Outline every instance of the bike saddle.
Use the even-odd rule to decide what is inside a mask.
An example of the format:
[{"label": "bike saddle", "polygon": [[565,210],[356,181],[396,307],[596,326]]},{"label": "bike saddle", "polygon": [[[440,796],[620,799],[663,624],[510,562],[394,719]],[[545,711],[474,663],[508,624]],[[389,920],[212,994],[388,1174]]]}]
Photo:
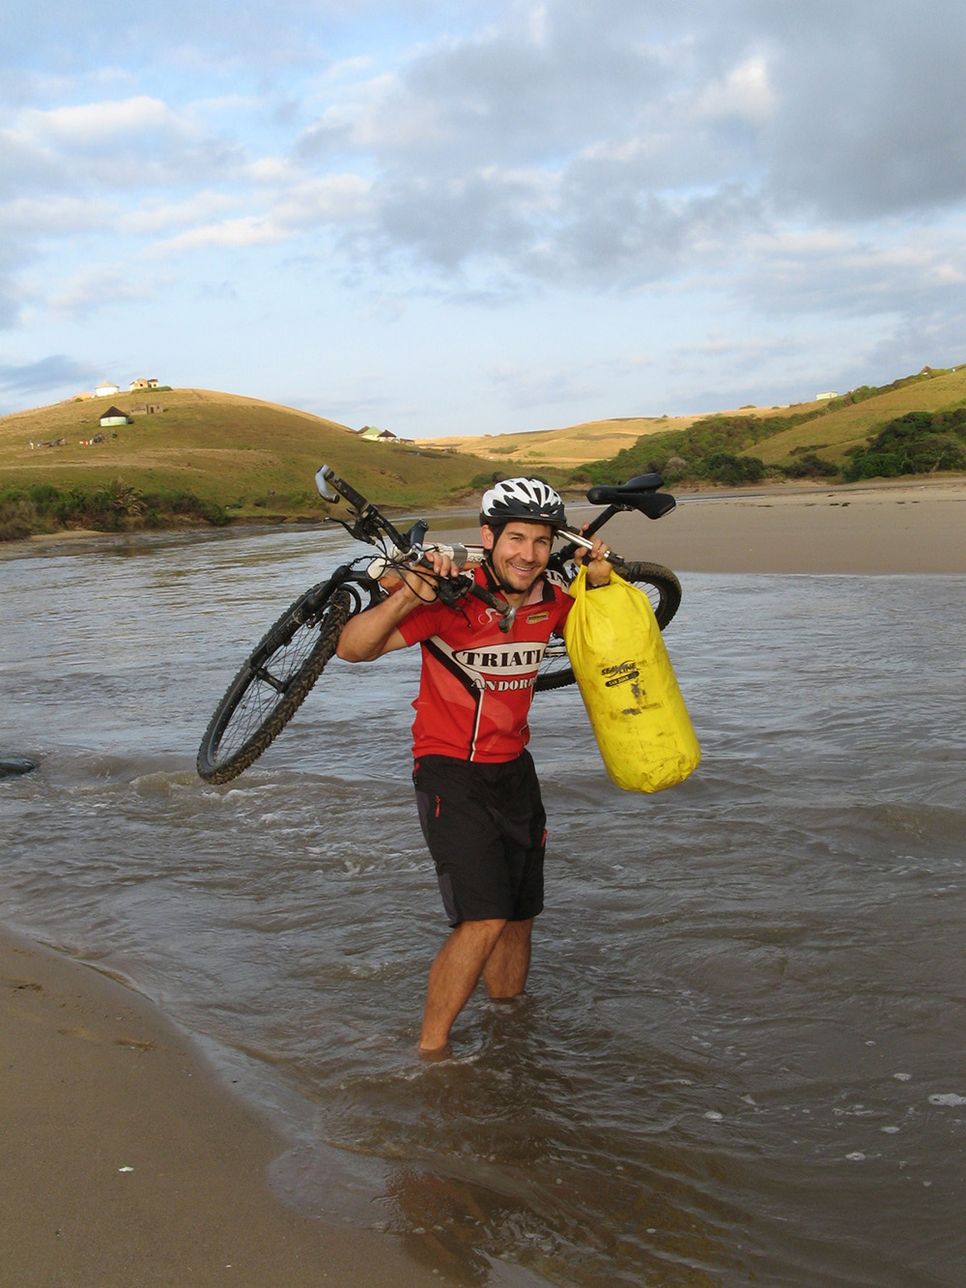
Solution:
[{"label": "bike saddle", "polygon": [[611,486],[595,486],[588,491],[587,498],[592,504],[609,505],[622,510],[635,509],[653,519],[660,518],[676,506],[675,498],[669,494],[657,492],[664,482],[662,474],[654,472],[632,478],[623,484]]}]

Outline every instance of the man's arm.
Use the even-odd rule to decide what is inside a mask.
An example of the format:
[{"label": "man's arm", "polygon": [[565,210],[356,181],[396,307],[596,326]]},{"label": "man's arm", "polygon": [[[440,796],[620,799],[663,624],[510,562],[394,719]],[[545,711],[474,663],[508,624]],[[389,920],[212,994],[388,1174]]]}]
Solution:
[{"label": "man's arm", "polygon": [[[398,627],[414,610],[435,599],[435,595],[428,599],[423,597],[427,588],[427,579],[416,574],[402,574],[400,588],[376,605],[351,617],[341,632],[336,651],[338,657],[349,662],[371,661],[387,653],[408,646]],[[428,559],[437,576],[448,576],[453,570],[451,560],[434,552]]]}]

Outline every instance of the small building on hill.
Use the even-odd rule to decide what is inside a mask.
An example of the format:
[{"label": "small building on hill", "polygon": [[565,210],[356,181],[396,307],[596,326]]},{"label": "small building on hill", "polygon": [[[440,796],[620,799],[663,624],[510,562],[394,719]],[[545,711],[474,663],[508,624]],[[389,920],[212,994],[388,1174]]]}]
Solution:
[{"label": "small building on hill", "polygon": [[158,388],[159,382],[157,378],[137,378],[132,380],[129,387],[130,391],[135,391]]},{"label": "small building on hill", "polygon": [[108,381],[104,381],[95,388],[94,393],[95,397],[115,396],[120,393],[120,389],[118,385]]},{"label": "small building on hill", "polygon": [[397,441],[397,436],[389,430],[381,430],[374,426],[367,426],[358,431],[358,436],[367,441],[388,442]]},{"label": "small building on hill", "polygon": [[133,423],[132,418],[125,412],[112,405],[99,419],[100,426],[106,428],[129,424]]}]

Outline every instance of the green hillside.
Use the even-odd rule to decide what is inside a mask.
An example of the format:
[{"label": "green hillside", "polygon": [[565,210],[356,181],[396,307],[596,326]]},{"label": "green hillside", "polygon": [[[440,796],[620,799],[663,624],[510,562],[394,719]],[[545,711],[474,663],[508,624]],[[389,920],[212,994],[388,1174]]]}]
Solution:
[{"label": "green hillside", "polygon": [[[472,476],[488,467],[483,460],[400,444],[366,443],[347,427],[302,411],[231,394],[195,389],[180,389],[67,402],[0,418],[0,489],[42,484],[88,492],[118,480],[143,493],[186,493],[229,510],[234,517],[313,512],[316,508],[313,476],[320,463],[328,463],[374,501],[403,507],[442,503],[467,487]],[[99,428],[99,418],[111,404],[134,416],[133,423],[112,430]],[[105,441],[86,447],[80,441],[102,433]],[[137,411],[147,403],[164,408],[152,414]],[[30,447],[63,439],[63,445]]]},{"label": "green hillside", "polygon": [[840,465],[850,449],[862,446],[887,423],[911,411],[944,411],[966,404],[966,367],[959,367],[953,370],[939,373],[925,373],[896,382],[898,386],[851,403],[841,399],[832,400],[825,412],[813,420],[767,438],[748,450],[768,464],[790,463],[796,455],[811,451]]},{"label": "green hillside", "polygon": [[[365,441],[346,426],[299,410],[236,395],[198,389],[170,389],[79,399],[0,418],[0,539],[68,527],[107,529],[317,516],[322,513],[312,480],[317,467],[325,461],[375,503],[413,513],[466,498],[494,476],[536,468],[556,486],[582,488],[589,482],[612,482],[658,468],[670,483],[710,481],[733,485],[773,476],[852,478],[966,468],[966,366],[947,371],[925,370],[881,388],[862,387],[832,400],[781,408],[745,408],[709,416],[591,422],[562,429],[482,438],[476,455],[469,439],[415,443]],[[133,419],[114,428],[102,428],[98,421],[111,404]]]},{"label": "green hillside", "polygon": [[862,387],[826,402],[771,410],[767,417],[755,410],[705,416],[682,429],[643,436],[613,457],[593,461],[573,472],[572,479],[608,483],[653,470],[661,471],[669,483],[709,481],[734,485],[760,482],[765,476],[840,478],[875,477],[966,468],[966,434],[962,413],[966,405],[966,366],[949,371],[925,370],[881,388]]}]

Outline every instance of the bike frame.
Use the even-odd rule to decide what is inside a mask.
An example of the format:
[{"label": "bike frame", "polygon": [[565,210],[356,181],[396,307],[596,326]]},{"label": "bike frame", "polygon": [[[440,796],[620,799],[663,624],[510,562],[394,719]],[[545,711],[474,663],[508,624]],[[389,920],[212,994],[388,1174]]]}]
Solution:
[{"label": "bike frame", "polygon": [[[375,560],[368,554],[339,566],[327,579],[305,591],[274,622],[243,663],[217,705],[202,738],[197,759],[199,776],[215,784],[229,782],[259,757],[291,719],[337,651],[341,633],[350,617],[385,599],[387,574],[413,571],[426,576],[442,604],[454,608],[469,593],[499,614],[501,630],[509,632],[515,609],[468,573],[438,578],[427,555],[435,550],[448,555],[458,567],[482,563],[487,555],[484,547],[425,543],[429,524],[422,519],[402,534],[391,521],[328,467],[321,467],[315,481],[328,509],[327,517],[343,526],[350,536],[382,552]],[[550,556],[549,568],[568,582],[574,574],[568,564],[579,549],[592,549],[594,534],[619,510],[637,510],[655,519],[674,507],[674,498],[659,492],[661,476],[651,473],[616,487],[592,488],[586,499],[605,508],[582,531],[561,531],[564,545]],[[610,550],[607,555],[648,597],[655,590],[658,599],[652,603],[661,629],[671,620],[680,602],[680,585],[672,571],[652,563],[627,563]],[[574,682],[563,641],[550,641],[542,656],[550,665],[533,678],[536,691],[556,690]]]},{"label": "bike frame", "polygon": [[[391,568],[426,565],[426,555],[436,552],[449,557],[458,568],[484,563],[486,552],[483,546],[439,543],[423,544],[429,525],[420,519],[403,535],[388,519],[325,464],[315,474],[316,489],[331,511],[326,517],[341,524],[355,538],[382,547],[383,553],[369,563],[363,574],[348,564],[339,568],[329,583],[343,585],[350,581],[365,588],[370,596],[369,607],[386,594],[378,583]],[[578,549],[591,550],[594,544],[593,537],[618,512],[636,510],[656,520],[675,507],[674,497],[659,491],[664,479],[657,473],[636,477],[617,487],[594,487],[587,493],[588,501],[604,503],[605,508],[580,531],[567,528],[558,529],[555,535],[566,543],[551,555],[550,567],[566,576],[565,564],[573,559]],[[466,592],[475,595],[500,614],[502,630],[509,631],[516,610],[484,588],[472,584],[447,593],[440,586],[440,598],[453,603]],[[623,557],[606,548],[603,557],[619,568],[627,562]],[[466,573],[460,580],[469,581]]]}]

